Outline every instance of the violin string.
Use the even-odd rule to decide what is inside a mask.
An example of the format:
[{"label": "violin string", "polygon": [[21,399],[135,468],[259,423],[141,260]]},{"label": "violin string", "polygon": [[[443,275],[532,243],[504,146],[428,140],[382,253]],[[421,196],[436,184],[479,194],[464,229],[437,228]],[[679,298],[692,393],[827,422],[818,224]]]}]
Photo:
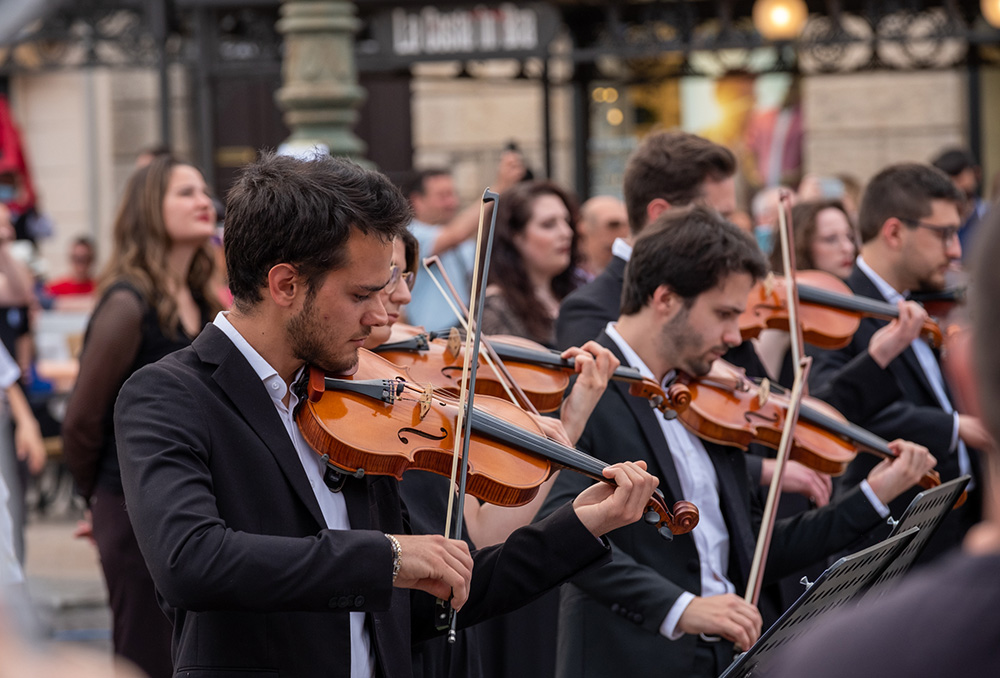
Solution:
[{"label": "violin string", "polygon": [[[465,332],[466,338],[468,335],[468,323],[458,307],[453,301],[449,292],[446,292],[443,285],[437,278],[428,265],[430,258],[424,259],[422,263],[426,272],[434,284],[456,318],[461,326],[461,330]],[[508,385],[506,380],[492,360],[488,352],[481,353],[490,369],[491,368],[505,392],[512,402],[517,403],[518,401]],[[443,270],[441,274],[446,275]]]}]

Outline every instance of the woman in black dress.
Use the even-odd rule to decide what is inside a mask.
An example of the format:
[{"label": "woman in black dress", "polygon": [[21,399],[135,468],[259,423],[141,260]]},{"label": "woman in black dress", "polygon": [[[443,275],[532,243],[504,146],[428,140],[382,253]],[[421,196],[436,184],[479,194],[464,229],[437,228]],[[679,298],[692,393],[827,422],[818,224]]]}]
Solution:
[{"label": "woman in black dress", "polygon": [[172,676],[170,645],[172,625],[157,604],[153,584],[132,531],[123,497],[113,425],[113,409],[119,390],[128,377],[139,368],[189,344],[222,306],[209,290],[213,263],[206,246],[216,227],[216,212],[204,180],[198,169],[164,155],[133,174],[129,180],[114,223],[112,256],[99,281],[100,299],[87,327],[78,377],[62,427],[64,454],[79,491],[87,502],[92,515],[93,531],[107,584],[113,619],[114,652],[131,660],[152,678]]}]

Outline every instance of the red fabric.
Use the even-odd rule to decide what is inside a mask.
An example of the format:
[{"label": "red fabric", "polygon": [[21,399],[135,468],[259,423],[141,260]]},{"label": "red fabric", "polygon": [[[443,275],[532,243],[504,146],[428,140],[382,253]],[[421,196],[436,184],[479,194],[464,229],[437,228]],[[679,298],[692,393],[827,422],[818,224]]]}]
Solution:
[{"label": "red fabric", "polygon": [[35,205],[36,198],[19,131],[10,111],[6,96],[0,94],[0,173],[11,172],[20,177],[22,189],[15,200],[7,204],[16,213],[22,213]]},{"label": "red fabric", "polygon": [[45,290],[50,296],[92,294],[95,290],[95,282],[92,280],[80,281],[66,278],[62,280],[54,281],[46,285]]}]

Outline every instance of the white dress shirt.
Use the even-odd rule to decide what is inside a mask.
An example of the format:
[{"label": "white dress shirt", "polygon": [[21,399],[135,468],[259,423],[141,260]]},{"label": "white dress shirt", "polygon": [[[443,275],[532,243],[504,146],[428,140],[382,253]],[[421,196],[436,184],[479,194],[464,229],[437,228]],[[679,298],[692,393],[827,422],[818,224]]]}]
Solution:
[{"label": "white dress shirt", "polygon": [[[669,420],[658,409],[655,414],[676,468],[684,498],[698,506],[700,518],[697,529],[691,531],[698,553],[700,566],[701,596],[709,596],[735,592],[735,587],[726,575],[729,561],[730,539],[721,509],[717,474],[702,441],[687,430],[678,419]],[[660,634],[675,641],[684,634],[675,628],[681,616],[696,595],[685,591],[675,602],[660,625]],[[638,369],[642,375],[655,380],[653,373],[632,348],[620,335],[613,322],[608,324],[605,331],[618,347],[629,365]],[[663,378],[664,391],[673,373]]]},{"label": "white dress shirt", "polygon": [[[0,588],[21,583],[24,579],[22,570],[15,554],[12,519],[8,507],[9,490],[2,476],[0,476]],[[14,360],[4,346],[0,343],[0,387],[4,392],[20,378],[20,370]],[[0,394],[0,402],[2,402],[2,414],[0,422],[9,423],[9,409],[4,396]],[[0,605],[4,594],[0,590]],[[13,444],[12,440],[5,443],[9,446]],[[9,449],[9,453],[13,456],[14,451]]]},{"label": "white dress shirt", "polygon": [[[334,530],[351,530],[345,499],[341,493],[331,491],[324,481],[325,465],[321,458],[304,439],[294,419],[293,414],[299,398],[287,386],[275,369],[255,350],[227,319],[226,312],[220,312],[212,322],[225,333],[245,358],[263,382],[296,451],[303,469],[329,529]],[[365,626],[365,612],[350,612],[351,654],[351,678],[374,678],[374,662],[369,634]],[[289,400],[286,406],[284,400],[287,393]]]}]

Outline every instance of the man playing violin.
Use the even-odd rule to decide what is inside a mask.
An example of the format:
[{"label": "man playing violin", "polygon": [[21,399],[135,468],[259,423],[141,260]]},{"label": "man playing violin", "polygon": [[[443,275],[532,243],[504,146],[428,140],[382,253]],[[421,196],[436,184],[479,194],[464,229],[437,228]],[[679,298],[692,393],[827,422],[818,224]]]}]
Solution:
[{"label": "man playing violin", "polygon": [[[746,586],[760,515],[744,455],[735,449],[699,440],[676,420],[669,420],[612,382],[588,423],[579,445],[607,461],[637,455],[646,460],[668,498],[686,497],[700,507],[702,521],[690,535],[680,535],[669,545],[659,544],[629,525],[610,534],[615,561],[597,571],[577,575],[561,592],[559,678],[619,675],[717,676],[732,660],[734,644],[748,648],[761,633],[762,614],[739,596]],[[597,340],[622,361],[665,385],[678,370],[696,376],[707,374],[713,362],[741,340],[737,318],[745,308],[751,285],[767,271],[763,256],[750,237],[709,209],[698,207],[666,213],[645,229],[637,240],[625,275],[622,314],[616,323],[609,323]],[[767,578],[773,579],[817,561],[848,545],[881,523],[888,514],[886,504],[915,483],[934,465],[933,457],[919,445],[897,441],[891,444],[898,457],[873,469],[864,483],[832,504],[777,522],[771,547]],[[560,475],[543,511],[552,509],[581,489],[577,479]]]},{"label": "man playing violin", "polygon": [[[633,242],[649,224],[666,211],[694,204],[707,206],[726,216],[736,210],[735,180],[736,158],[729,149],[699,136],[684,132],[670,131],[649,134],[630,156],[626,168],[623,188],[630,231],[629,237],[616,239],[612,246],[613,257],[603,272],[590,283],[569,294],[562,302],[556,324],[557,344],[561,349],[581,345],[597,336],[608,322],[618,318],[626,265],[631,255]],[[829,500],[832,488],[829,478],[793,462],[786,467],[784,488],[824,504]],[[744,368],[751,377],[766,377],[767,373],[750,341],[738,343],[727,352],[726,360]],[[763,486],[770,482],[774,466],[773,461],[757,457],[750,460],[753,474]]]},{"label": "man playing violin", "polygon": [[[898,164],[882,170],[868,184],[860,207],[859,228],[862,241],[861,252],[847,282],[856,295],[895,303],[910,292],[942,290],[949,267],[961,258],[962,250],[957,234],[961,221],[959,209],[963,197],[943,172],[925,164]],[[938,460],[937,468],[943,482],[967,473],[973,477],[967,503],[949,514],[922,555],[925,560],[959,544],[964,534],[980,517],[978,452],[990,443],[990,437],[977,417],[958,413],[940,367],[938,354],[921,339],[915,339],[888,367],[902,395],[868,420],[857,422],[887,440],[902,435],[928,447]],[[886,321],[865,317],[848,347],[833,351],[817,351],[809,379],[812,386],[823,384],[835,371],[867,347],[871,337]],[[853,461],[842,482],[848,487],[860,481],[872,467],[872,460],[860,457]],[[915,494],[915,489],[898,498],[891,508],[898,516]]]},{"label": "man playing violin", "polygon": [[[1000,662],[1000,644],[997,639],[1000,581],[995,574],[1000,570],[1000,454],[995,446],[983,447],[981,459],[986,469],[981,486],[984,520],[968,531],[960,551],[941,558],[907,578],[883,596],[863,600],[859,605],[843,607],[817,619],[807,632],[782,648],[783,654],[767,673],[773,678],[829,678],[847,676],[854,678],[914,678],[947,676],[995,676]],[[1000,320],[994,305],[1000,290],[1000,211],[993,210],[979,235],[974,259],[976,294],[971,297],[974,341],[966,334],[950,351],[951,372],[962,377],[953,385],[972,412],[980,413],[993,436],[1000,435],[1000,353],[996,349]]]},{"label": "man playing violin", "polygon": [[[116,435],[129,514],[164,609],[173,622],[175,675],[263,675],[385,677],[410,676],[410,640],[433,634],[433,598],[449,599],[464,625],[516,607],[587,567],[607,559],[607,545],[598,536],[638,519],[657,483],[641,462],[616,464],[604,471],[616,483],[591,486],[544,522],[515,531],[505,544],[471,553],[465,543],[438,536],[409,534],[396,480],[386,476],[337,477],[305,443],[292,417],[299,398],[292,386],[309,364],[333,373],[349,373],[358,363],[358,350],[372,329],[388,320],[379,291],[388,283],[392,239],[401,233],[410,215],[404,197],[384,176],[327,156],[310,161],[267,155],[246,169],[228,196],[226,258],[234,310],[219,315],[193,345],[139,371],[123,386],[115,409]],[[377,416],[351,425],[378,425]]]}]

